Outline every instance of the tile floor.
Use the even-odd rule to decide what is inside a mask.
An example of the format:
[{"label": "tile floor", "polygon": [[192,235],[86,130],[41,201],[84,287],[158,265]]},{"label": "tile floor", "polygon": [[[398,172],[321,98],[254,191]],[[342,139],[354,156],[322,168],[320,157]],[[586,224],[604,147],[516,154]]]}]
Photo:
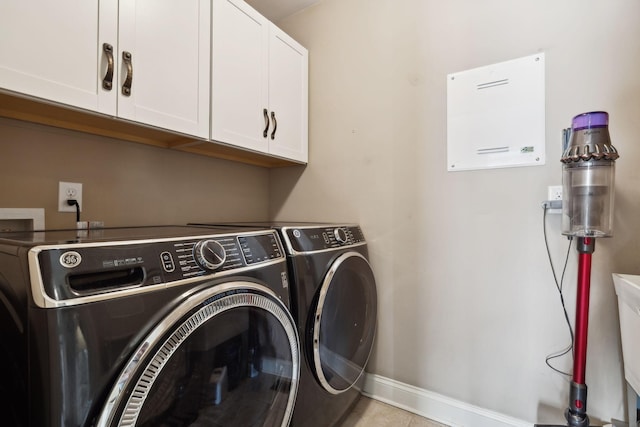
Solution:
[{"label": "tile floor", "polygon": [[447,427],[447,426],[393,406],[363,396],[359,401],[340,427]]}]

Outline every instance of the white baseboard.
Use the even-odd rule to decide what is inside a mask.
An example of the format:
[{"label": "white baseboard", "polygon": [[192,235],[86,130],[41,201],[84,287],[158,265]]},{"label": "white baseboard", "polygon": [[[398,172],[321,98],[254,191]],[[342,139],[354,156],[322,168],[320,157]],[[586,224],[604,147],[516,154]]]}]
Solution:
[{"label": "white baseboard", "polygon": [[472,405],[426,390],[374,374],[366,374],[363,391],[364,395],[447,425],[454,427],[533,427],[531,423]]}]

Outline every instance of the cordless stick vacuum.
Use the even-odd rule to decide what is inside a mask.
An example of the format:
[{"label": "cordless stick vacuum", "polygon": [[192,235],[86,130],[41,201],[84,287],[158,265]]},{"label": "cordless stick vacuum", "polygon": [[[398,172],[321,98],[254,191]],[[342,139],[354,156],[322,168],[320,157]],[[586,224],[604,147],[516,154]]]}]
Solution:
[{"label": "cordless stick vacuum", "polygon": [[612,236],[615,162],[619,155],[611,143],[608,128],[608,112],[589,112],[574,117],[572,121],[571,139],[561,158],[563,164],[563,181],[562,234],[577,237],[578,265],[573,374],[569,396],[569,405],[565,412],[568,427],[589,427],[589,419],[587,412],[587,388],[585,380],[588,326],[591,264],[596,238]]}]

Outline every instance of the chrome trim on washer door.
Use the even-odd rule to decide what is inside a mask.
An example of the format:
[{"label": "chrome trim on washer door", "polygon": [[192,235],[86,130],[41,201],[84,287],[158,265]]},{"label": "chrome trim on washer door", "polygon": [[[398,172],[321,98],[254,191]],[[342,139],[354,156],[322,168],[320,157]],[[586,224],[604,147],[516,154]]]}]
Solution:
[{"label": "chrome trim on washer door", "polygon": [[[257,307],[269,312],[279,321],[285,332],[289,342],[293,366],[292,370],[291,387],[282,427],[286,427],[289,423],[292,414],[298,387],[300,363],[299,340],[293,319],[285,307],[271,290],[264,286],[246,282],[230,282],[223,285],[211,287],[190,296],[160,322],[137,348],[121,373],[112,389],[96,423],[96,427],[106,427],[110,426],[127,427],[134,426],[155,381],[171,356],[188,337],[207,321],[219,314],[238,307]],[[222,294],[229,291],[237,291],[206,304],[187,318],[180,326],[175,325],[179,320],[196,307],[214,296]],[[114,424],[114,417],[124,399],[128,399],[118,422]],[[158,349],[161,338],[172,330],[171,334]],[[133,380],[140,369],[144,369],[134,385]],[[125,393],[132,385],[134,390],[129,394]],[[158,348],[150,359],[151,350]],[[146,360],[146,367],[140,363]],[[269,295],[265,296],[255,290]]]},{"label": "chrome trim on washer door", "polygon": [[[371,348],[370,348],[362,367],[341,355],[334,352],[327,348],[321,353],[320,331],[325,304],[328,292],[332,284],[335,275],[344,263],[351,258],[355,257],[363,260],[368,268],[373,278],[373,273],[370,265],[367,259],[362,254],[351,251],[342,254],[333,262],[322,283],[314,317],[313,330],[313,363],[316,375],[323,388],[330,393],[336,395],[344,392],[350,389],[358,380],[362,375],[371,353]],[[349,384],[346,388],[341,389],[337,389],[331,385],[324,373],[321,357],[323,356],[328,357],[335,361],[349,377],[355,377],[355,380]],[[336,307],[329,307],[329,313],[335,315]],[[375,336],[376,319],[371,319],[374,323],[372,337]],[[374,281],[374,293],[375,291],[375,279]]]}]

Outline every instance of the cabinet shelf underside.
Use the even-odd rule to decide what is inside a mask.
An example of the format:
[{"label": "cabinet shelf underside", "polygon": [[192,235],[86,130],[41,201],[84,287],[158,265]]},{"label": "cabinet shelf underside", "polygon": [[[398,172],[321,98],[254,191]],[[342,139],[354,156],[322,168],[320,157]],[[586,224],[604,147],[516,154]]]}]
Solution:
[{"label": "cabinet shelf underside", "polygon": [[301,164],[292,161],[242,149],[215,142],[166,131],[160,129],[139,124],[74,108],[66,107],[54,103],[13,95],[8,93],[0,92],[0,117],[4,117],[102,136],[187,152],[269,168],[292,166]]}]

